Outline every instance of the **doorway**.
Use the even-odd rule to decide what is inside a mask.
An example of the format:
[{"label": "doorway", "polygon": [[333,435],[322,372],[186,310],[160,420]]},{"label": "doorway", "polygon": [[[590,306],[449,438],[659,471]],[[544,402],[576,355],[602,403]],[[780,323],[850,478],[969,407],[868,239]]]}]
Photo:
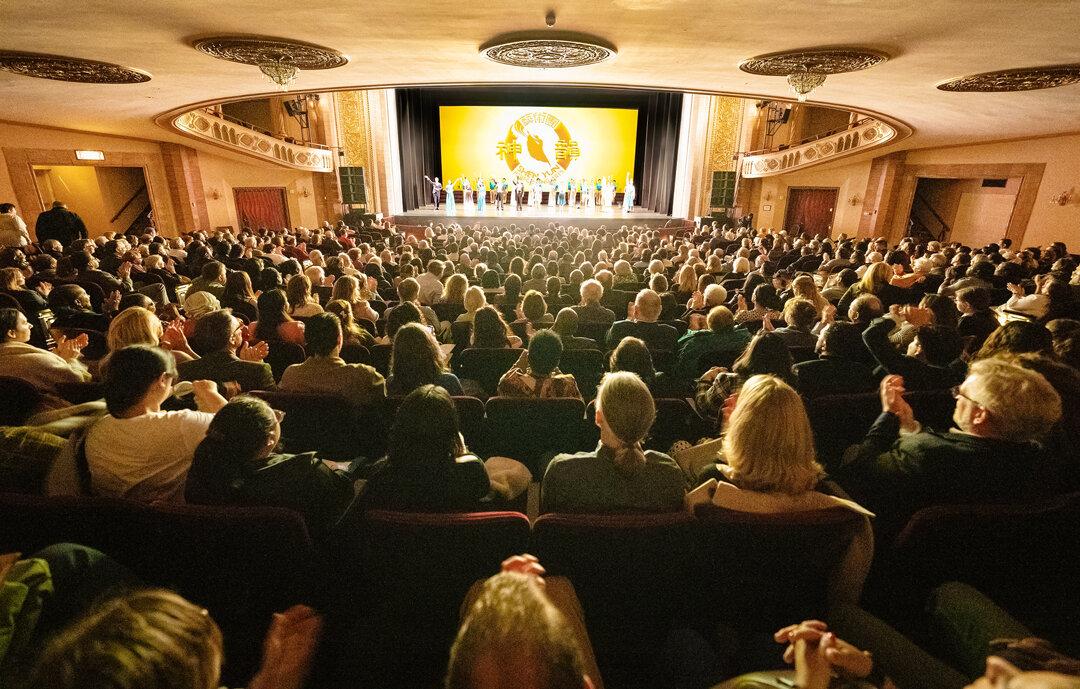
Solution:
[{"label": "doorway", "polygon": [[930,178],[918,177],[916,183],[915,192],[909,217],[909,226],[911,234],[919,239],[957,242],[970,246],[978,246],[997,241],[1007,235],[1023,178]]},{"label": "doorway", "polygon": [[784,227],[791,233],[808,233],[812,236],[830,236],[832,228],[839,188],[789,188]]},{"label": "doorway", "polygon": [[286,189],[282,187],[254,187],[252,188],[234,188],[234,195],[238,220],[241,228],[247,227],[254,229],[264,228],[271,229],[290,228],[286,197]]},{"label": "doorway", "polygon": [[82,218],[91,238],[108,232],[125,233],[131,232],[138,233],[151,224],[152,207],[143,167],[123,167],[80,165],[35,165],[31,168],[42,209],[49,209],[54,201],[62,201]]}]

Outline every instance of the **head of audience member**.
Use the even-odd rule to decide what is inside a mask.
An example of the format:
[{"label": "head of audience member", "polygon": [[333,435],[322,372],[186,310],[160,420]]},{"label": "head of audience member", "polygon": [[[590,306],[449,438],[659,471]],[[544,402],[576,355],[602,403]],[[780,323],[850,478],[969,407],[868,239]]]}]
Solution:
[{"label": "head of audience member", "polygon": [[204,355],[219,352],[233,352],[243,343],[243,324],[232,313],[230,309],[219,309],[205,314],[196,322],[192,338],[192,345],[198,352]]},{"label": "head of audience member", "polygon": [[697,276],[693,266],[688,263],[682,266],[676,274],[676,288],[678,292],[685,294],[695,291],[697,284]]},{"label": "head of audience member", "polygon": [[537,332],[531,337],[528,346],[529,371],[538,376],[548,376],[558,367],[563,349],[562,341],[558,334],[548,329],[544,329]]},{"label": "head of audience member", "polygon": [[398,409],[390,432],[388,458],[391,465],[407,471],[448,471],[455,459],[464,453],[457,411],[452,399],[443,387],[425,383],[406,395]]},{"label": "head of audience member", "polygon": [[5,267],[0,270],[0,289],[13,291],[25,288],[25,277],[22,271],[14,267]]},{"label": "head of audience member", "polygon": [[487,305],[486,297],[484,291],[480,286],[469,286],[465,292],[463,302],[467,314],[475,314],[481,308]]},{"label": "head of audience member", "polygon": [[441,299],[443,303],[458,305],[462,305],[464,300],[465,293],[468,287],[468,280],[466,276],[460,273],[455,273],[446,279]]},{"label": "head of audience member", "polygon": [[809,300],[815,306],[821,302],[822,298],[813,277],[809,275],[803,274],[795,277],[791,284],[792,292],[793,297]]},{"label": "head of audience member", "polygon": [[72,284],[55,285],[47,297],[48,308],[57,314],[75,311],[90,311],[92,307],[90,298],[85,289],[78,285]]},{"label": "head of audience member", "polygon": [[491,306],[486,306],[479,309],[474,316],[471,346],[475,348],[505,348],[510,347],[510,336],[512,332],[497,309]]},{"label": "head of audience member", "polygon": [[233,493],[242,487],[246,478],[277,448],[281,438],[280,420],[282,416],[262,400],[248,395],[240,395],[233,398],[215,414],[204,438],[196,449],[192,468],[188,476],[186,491],[189,496],[196,492],[200,504],[235,504]]},{"label": "head of audience member", "polygon": [[1034,440],[1044,435],[1061,418],[1062,406],[1060,396],[1042,375],[1001,358],[979,359],[970,365],[965,381],[953,390],[957,400],[953,420],[961,431],[973,435],[1017,442]]},{"label": "head of audience member", "polygon": [[324,312],[311,317],[307,321],[305,331],[306,350],[309,357],[338,357],[343,341],[343,336],[340,323],[336,315]]},{"label": "head of audience member", "polygon": [[400,390],[406,393],[422,385],[435,383],[438,376],[447,370],[445,357],[434,336],[429,329],[418,323],[408,323],[399,328],[394,337],[390,364],[391,372]]},{"label": "head of audience member", "polygon": [[861,293],[866,294],[878,294],[885,285],[889,284],[890,277],[894,274],[892,269],[888,264],[883,261],[879,261],[869,266],[864,274],[859,284]]},{"label": "head of audience member", "polygon": [[1059,318],[1046,323],[1046,328],[1051,334],[1053,349],[1059,360],[1068,365],[1080,370],[1080,321],[1068,318]]},{"label": "head of audience member", "polygon": [[740,256],[733,260],[732,267],[732,273],[739,275],[745,274],[750,272],[752,266],[748,258]]},{"label": "head of audience member", "polygon": [[109,351],[115,351],[131,345],[144,345],[155,347],[159,345],[163,330],[160,320],[152,311],[137,306],[125,309],[117,314],[110,323],[106,338]]},{"label": "head of audience member", "polygon": [[484,289],[496,289],[500,287],[499,274],[495,269],[488,269],[481,275],[481,287]]},{"label": "head of audience member", "polygon": [[783,339],[775,333],[763,331],[759,331],[751,340],[746,349],[735,361],[731,370],[745,380],[755,375],[773,375],[786,381],[792,379],[793,359]]},{"label": "head of audience member", "polygon": [[396,335],[397,331],[406,324],[411,323],[416,323],[425,325],[423,314],[415,303],[406,301],[400,304],[389,311],[386,320],[386,326],[385,330],[386,336],[392,340]]},{"label": "head of audience member", "polygon": [[286,296],[290,311],[306,306],[311,302],[312,298],[311,292],[312,286],[310,279],[305,274],[296,274],[289,278],[286,289]]},{"label": "head of audience member", "polygon": [[[272,341],[281,339],[277,329],[282,325],[293,320],[288,311],[288,301],[285,291],[280,289],[275,289],[262,292],[258,298],[257,305],[259,318],[256,325],[255,336],[262,341]],[[221,305],[214,305],[213,310],[219,309]]]},{"label": "head of audience member", "polygon": [[540,321],[546,313],[547,309],[547,305],[542,294],[538,291],[534,290],[529,290],[524,296],[522,303],[522,313],[525,319],[532,322]]},{"label": "head of audience member", "polygon": [[920,308],[929,309],[933,316],[933,323],[938,326],[942,326],[950,328],[956,328],[960,317],[960,313],[954,300],[942,295],[936,294],[928,294],[923,296],[919,303]]},{"label": "head of audience member", "polygon": [[253,290],[250,276],[244,271],[236,270],[228,273],[225,283],[225,288],[223,294],[223,299],[231,301],[239,301],[251,303],[255,302],[256,298]]},{"label": "head of audience member", "polygon": [[0,308],[0,343],[15,342],[25,343],[29,341],[31,332],[31,326],[23,313],[17,309],[11,308]]},{"label": "head of audience member", "polygon": [[[351,304],[361,301],[360,281],[355,277],[346,275],[336,279],[331,294],[331,299],[338,299],[343,300]],[[403,299],[402,301],[412,301]]]},{"label": "head of audience member", "polygon": [[935,366],[946,367],[960,357],[963,352],[964,343],[963,339],[954,327],[932,324],[928,324],[918,328],[914,339],[909,350],[909,354],[921,358]]},{"label": "head of audience member", "polygon": [[802,298],[792,298],[784,305],[783,312],[784,321],[789,328],[809,333],[818,317],[817,309],[812,301]]},{"label": "head of audience member", "polygon": [[103,394],[108,412],[115,418],[132,418],[160,410],[160,406],[172,393],[172,385],[177,376],[173,357],[159,348],[142,345],[133,345],[111,352],[105,359],[102,365]]},{"label": "head of audience member", "polygon": [[1080,660],[1069,657],[1056,650],[1048,641],[1036,638],[1018,639],[1000,639],[990,641],[984,674],[968,685],[966,689],[992,689],[996,687],[1008,687],[1012,689],[1080,689]]},{"label": "head of audience member", "polygon": [[870,324],[876,318],[881,317],[884,313],[884,308],[880,298],[873,294],[861,294],[852,301],[849,307],[848,314],[849,321],[864,328]]},{"label": "head of audience member", "polygon": [[1005,323],[991,333],[974,357],[977,360],[1005,354],[1037,353],[1053,355],[1053,339],[1048,329],[1044,325],[1028,321],[1018,320]]},{"label": "head of audience member", "polygon": [[604,287],[597,279],[590,279],[582,282],[579,291],[582,305],[599,305],[604,293]]},{"label": "head of audience member", "polygon": [[[728,478],[740,488],[763,492],[798,495],[814,489],[824,472],[816,457],[811,427],[802,399],[796,391],[781,379],[770,375],[753,375],[740,388],[726,425],[723,441],[724,460],[731,468]],[[778,433],[776,428],[783,428],[784,432]]]},{"label": "head of audience member", "polygon": [[988,288],[978,287],[967,287],[956,292],[955,299],[956,305],[961,314],[968,315],[979,313],[984,313],[990,311],[991,303],[991,293]]},{"label": "head of audience member", "polygon": [[865,354],[866,349],[862,339],[860,327],[850,323],[838,321],[826,325],[819,336],[816,348],[820,358],[833,358],[845,361],[857,361]]},{"label": "head of audience member", "polygon": [[[197,319],[206,313],[221,308],[219,300],[210,292],[202,291],[198,291],[187,295],[184,301],[184,311],[187,318],[193,319]],[[284,294],[282,291],[282,299],[284,299]]]},{"label": "head of audience member", "polygon": [[204,264],[200,272],[200,276],[206,281],[222,284],[226,281],[226,268],[223,263],[216,261],[211,261]]},{"label": "head of audience member", "polygon": [[573,337],[576,335],[579,323],[579,318],[576,312],[571,308],[564,308],[559,311],[551,328],[551,329],[562,338]]},{"label": "head of audience member", "polygon": [[647,385],[636,374],[626,371],[605,374],[597,393],[595,421],[600,430],[601,443],[614,452],[614,464],[619,470],[629,473],[639,471],[645,464],[646,460],[642,444],[655,420],[655,403]]},{"label": "head of audience member", "polygon": [[206,610],[169,591],[158,589],[146,589],[109,599],[99,604],[52,639],[39,658],[29,685],[54,689],[75,689],[79,687],[110,687],[118,689],[214,689],[218,688],[224,649],[222,634]]},{"label": "head of audience member", "polygon": [[506,276],[503,285],[503,297],[506,304],[516,305],[520,299],[521,295],[522,283],[521,277],[515,273],[511,273]]},{"label": "head of audience member", "polygon": [[540,581],[533,576],[516,572],[502,572],[484,582],[474,603],[466,615],[451,649],[445,689],[502,689],[508,687],[523,689],[592,689],[593,682],[586,672],[581,650],[571,628],[561,612],[550,602]]},{"label": "head of audience member", "polygon": [[728,296],[727,290],[721,285],[715,283],[707,285],[703,291],[704,305],[707,309],[717,306],[721,306],[726,304]]},{"label": "head of audience member", "polygon": [[660,317],[662,310],[662,301],[659,295],[654,291],[650,289],[644,289],[639,291],[635,299],[635,320],[650,323],[656,322]]},{"label": "head of audience member", "polygon": [[633,337],[624,337],[611,353],[609,361],[609,371],[614,372],[628,372],[636,374],[640,379],[648,385],[653,383],[656,379],[656,373],[651,354],[643,340]]}]

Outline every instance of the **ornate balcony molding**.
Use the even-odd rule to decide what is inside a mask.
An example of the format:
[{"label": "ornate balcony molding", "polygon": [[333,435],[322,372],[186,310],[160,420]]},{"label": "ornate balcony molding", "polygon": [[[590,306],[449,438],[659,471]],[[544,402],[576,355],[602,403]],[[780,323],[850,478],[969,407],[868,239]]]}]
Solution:
[{"label": "ornate balcony molding", "polygon": [[740,163],[742,178],[760,178],[778,175],[820,164],[882,146],[896,139],[902,134],[899,129],[879,119],[870,118],[860,122],[858,126],[782,150],[743,156]]},{"label": "ornate balcony molding", "polygon": [[171,120],[172,127],[186,135],[289,168],[314,172],[333,172],[333,152],[327,149],[292,143],[230,121],[201,109],[197,109],[180,114]]}]

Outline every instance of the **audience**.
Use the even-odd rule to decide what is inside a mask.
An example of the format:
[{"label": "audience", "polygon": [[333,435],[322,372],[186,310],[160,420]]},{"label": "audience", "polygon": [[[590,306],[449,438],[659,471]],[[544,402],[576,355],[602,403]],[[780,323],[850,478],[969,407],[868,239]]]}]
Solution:
[{"label": "audience", "polygon": [[193,340],[202,357],[176,365],[180,380],[208,380],[221,385],[235,384],[237,391],[268,390],[275,388],[275,384],[270,365],[261,361],[269,353],[266,341],[250,346],[243,340],[243,325],[227,308],[207,313],[198,319],[194,329]]},{"label": "audience", "polygon": [[449,371],[443,352],[429,329],[417,323],[411,323],[403,326],[397,331],[394,337],[390,368],[392,373],[386,381],[387,393],[392,396],[403,396],[424,385],[436,385],[442,387],[451,395],[463,395],[464,391],[456,375]]},{"label": "audience", "polygon": [[0,312],[0,370],[4,376],[10,376],[30,383],[44,395],[44,409],[57,409],[67,405],[57,388],[63,384],[88,382],[92,376],[79,359],[81,350],[87,345],[87,336],[83,334],[73,338],[67,338],[60,334],[56,335],[56,347],[51,351],[29,345],[32,326],[21,312],[14,309],[2,308]]},{"label": "audience", "polygon": [[735,361],[730,371],[720,367],[712,367],[699,378],[696,384],[695,402],[702,415],[707,418],[716,418],[724,402],[730,395],[735,394],[746,380],[755,375],[773,375],[790,384],[794,381],[793,364],[791,354],[781,338],[773,332],[759,332],[750,342],[746,349]]},{"label": "audience", "polygon": [[361,407],[372,405],[386,398],[386,386],[384,378],[371,366],[356,363],[350,364],[340,358],[340,351],[343,344],[343,334],[337,317],[326,312],[310,317],[305,331],[307,342],[307,359],[302,363],[290,365],[282,375],[278,388],[285,392],[316,393],[340,396]]}]

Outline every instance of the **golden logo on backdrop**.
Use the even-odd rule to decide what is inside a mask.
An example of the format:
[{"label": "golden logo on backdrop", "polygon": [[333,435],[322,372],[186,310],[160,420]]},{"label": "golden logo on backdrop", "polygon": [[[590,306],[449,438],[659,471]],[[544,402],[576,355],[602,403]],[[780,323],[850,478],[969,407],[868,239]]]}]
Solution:
[{"label": "golden logo on backdrop", "polygon": [[543,184],[550,184],[562,177],[569,167],[573,159],[580,157],[581,152],[579,142],[573,140],[566,125],[556,117],[548,113],[537,112],[524,115],[513,123],[504,139],[496,143],[497,155],[504,160],[510,173],[530,185],[538,181]]}]

